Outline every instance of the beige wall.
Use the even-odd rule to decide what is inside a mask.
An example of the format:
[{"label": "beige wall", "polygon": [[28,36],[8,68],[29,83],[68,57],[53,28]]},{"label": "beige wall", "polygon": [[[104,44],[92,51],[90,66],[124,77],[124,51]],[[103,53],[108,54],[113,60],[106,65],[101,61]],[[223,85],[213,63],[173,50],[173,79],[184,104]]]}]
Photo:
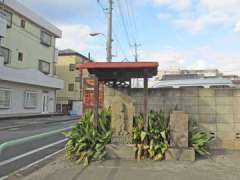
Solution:
[{"label": "beige wall", "polygon": [[[68,56],[59,56],[58,61],[58,62],[56,65],[56,73],[59,78],[63,80],[64,80],[64,89],[60,90],[57,91],[57,99],[59,104],[68,104],[68,100],[71,100],[78,101],[82,99],[82,89],[80,89],[81,86],[80,82],[76,82],[75,79],[76,77],[80,77],[80,71],[78,70],[73,71],[69,71],[69,65],[72,64],[80,64],[84,62],[83,58],[75,55],[70,55]],[[68,91],[68,85],[70,84],[73,83],[74,85],[74,91]],[[85,70],[83,70],[83,78],[88,76],[88,72]]]},{"label": "beige wall", "polygon": [[[192,88],[185,88],[181,89],[149,89],[149,110],[154,110],[156,111],[163,110],[166,112],[170,112],[177,107],[178,110],[182,110],[189,114],[189,119],[196,121],[199,125],[201,127],[208,131],[210,135],[216,136],[211,146],[213,148],[240,149],[240,139],[236,138],[240,135],[240,89],[214,89]],[[143,112],[143,89],[119,90],[109,90],[108,87],[105,91],[105,103],[107,106],[109,99],[116,95],[121,94],[131,97],[134,104],[136,108],[136,112]]]},{"label": "beige wall", "polygon": [[[10,49],[11,53],[10,64],[6,65],[14,68],[29,68],[38,69],[38,64],[40,59],[49,63],[50,63],[50,74],[54,73],[53,72],[53,63],[55,56],[55,38],[53,34],[52,37],[52,42],[50,47],[44,45],[40,43],[40,38],[41,30],[44,30],[39,26],[38,26],[30,21],[28,19],[24,18],[12,10],[8,9],[7,10],[12,13],[12,27],[7,29],[6,37],[1,41],[1,46]],[[23,53],[23,61],[18,61],[18,54],[19,52]],[[24,19],[26,22],[25,28],[22,28],[20,24],[21,24],[21,19]]]}]

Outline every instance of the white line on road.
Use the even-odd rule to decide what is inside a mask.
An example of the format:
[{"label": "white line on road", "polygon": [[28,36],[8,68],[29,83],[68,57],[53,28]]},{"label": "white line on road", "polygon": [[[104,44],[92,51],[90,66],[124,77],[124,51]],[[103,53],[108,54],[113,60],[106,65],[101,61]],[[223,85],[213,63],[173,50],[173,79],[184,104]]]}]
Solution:
[{"label": "white line on road", "polygon": [[[17,173],[25,170],[39,163],[41,163],[41,162],[50,158],[63,151],[64,151],[64,147],[63,149],[61,149],[49,155],[45,156],[45,157],[34,162],[20,169],[13,173]],[[3,176],[5,177],[0,177],[0,180],[4,180],[8,178],[10,176]]]},{"label": "white line on road", "polygon": [[48,148],[52,147],[67,141],[67,138],[60,140],[54,143],[41,147],[28,152],[15,157],[9,159],[4,161],[0,162],[0,166],[3,166],[10,163],[22,158],[33,154],[42,150],[44,150]]},{"label": "white line on road", "polygon": [[5,177],[0,177],[0,180],[4,180],[8,178],[8,176],[3,176]]},{"label": "white line on road", "polygon": [[74,126],[65,128],[52,131],[44,133],[31,136],[25,137],[19,139],[13,140],[8,141],[1,144],[0,145],[0,156],[2,152],[9,147],[18,145],[19,144],[24,143],[30,141],[36,140],[40,138],[47,137],[47,136],[62,132],[62,131],[66,131],[72,129],[73,127]]},{"label": "white line on road", "polygon": [[61,149],[49,155],[45,156],[45,157],[34,162],[18,170],[17,172],[20,172],[25,170],[43,161],[50,158],[59,153],[65,150],[63,149],[65,148]]}]

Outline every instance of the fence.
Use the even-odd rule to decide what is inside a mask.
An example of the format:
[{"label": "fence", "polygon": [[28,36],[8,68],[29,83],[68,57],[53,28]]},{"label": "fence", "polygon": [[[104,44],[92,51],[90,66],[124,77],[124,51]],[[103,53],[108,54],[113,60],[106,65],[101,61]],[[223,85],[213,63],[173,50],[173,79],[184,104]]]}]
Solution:
[{"label": "fence", "polygon": [[[149,89],[149,95],[148,106],[149,110],[153,110],[157,111],[162,110],[166,112],[170,112],[174,110],[182,110],[188,113],[190,121],[196,121],[199,126],[208,131],[210,135],[215,137],[215,138],[211,145],[211,148],[216,149],[240,149],[240,89],[222,88],[210,88],[206,89],[202,88],[184,88],[176,89],[169,88],[165,89]],[[122,97],[126,96],[131,99],[135,107],[135,113],[143,112],[143,89],[114,89],[105,88],[105,100],[107,105],[109,97],[111,100],[114,96],[118,96]]]}]

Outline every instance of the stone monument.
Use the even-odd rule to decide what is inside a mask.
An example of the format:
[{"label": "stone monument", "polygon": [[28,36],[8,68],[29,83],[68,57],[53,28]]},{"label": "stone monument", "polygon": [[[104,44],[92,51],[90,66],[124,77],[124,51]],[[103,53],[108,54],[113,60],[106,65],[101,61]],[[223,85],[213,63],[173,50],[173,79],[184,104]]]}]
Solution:
[{"label": "stone monument", "polygon": [[170,130],[170,147],[166,153],[165,155],[165,159],[168,160],[175,160],[190,161],[194,161],[195,159],[195,153],[194,149],[189,147],[188,142],[188,115],[181,111],[174,111],[170,116],[169,128]]},{"label": "stone monument", "polygon": [[132,142],[132,130],[133,122],[134,110],[134,106],[130,98],[126,96],[115,96],[113,98],[111,106],[112,110],[112,129],[113,133],[112,138],[112,143],[119,144],[131,144]]},{"label": "stone monument", "polygon": [[111,96],[111,99],[109,101],[109,105],[111,106],[112,114],[112,120],[111,124],[112,132],[113,132],[112,137],[111,144],[107,145],[106,149],[108,153],[109,158],[114,159],[125,159],[130,160],[135,159],[135,155],[133,150],[132,139],[133,115],[134,117],[135,108],[131,98],[129,96],[120,94],[122,95],[119,95]]}]

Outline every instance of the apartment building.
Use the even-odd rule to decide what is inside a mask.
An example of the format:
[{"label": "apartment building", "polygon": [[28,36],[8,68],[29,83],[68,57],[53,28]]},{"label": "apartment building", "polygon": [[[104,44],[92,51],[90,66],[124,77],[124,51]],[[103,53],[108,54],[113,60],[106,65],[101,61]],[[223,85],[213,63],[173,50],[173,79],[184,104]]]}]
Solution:
[{"label": "apartment building", "polygon": [[81,70],[80,72],[75,68],[77,64],[82,64],[91,61],[89,58],[77,52],[70,49],[66,49],[64,50],[59,51],[58,61],[56,65],[56,73],[60,78],[64,80],[64,89],[60,90],[57,91],[57,110],[58,112],[62,112],[65,114],[72,113],[78,115],[82,114],[82,108],[83,86],[83,82],[84,78],[90,77],[87,70]]},{"label": "apartment building", "polygon": [[0,10],[0,58],[0,115],[17,114],[29,114],[52,113],[56,112],[56,89],[62,89],[64,85],[63,81],[59,79],[55,76],[54,68],[57,58],[57,52],[55,46],[55,42],[56,38],[60,38],[62,33],[59,29],[37,14],[24,6],[16,0],[6,0],[0,2],[1,9]]}]

